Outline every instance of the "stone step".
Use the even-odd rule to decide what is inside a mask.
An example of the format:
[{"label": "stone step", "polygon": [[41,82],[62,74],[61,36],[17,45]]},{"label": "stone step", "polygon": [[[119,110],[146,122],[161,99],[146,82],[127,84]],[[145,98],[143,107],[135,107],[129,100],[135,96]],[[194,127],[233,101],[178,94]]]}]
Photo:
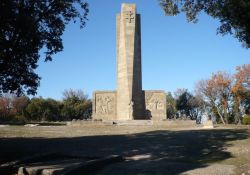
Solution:
[{"label": "stone step", "polygon": [[92,120],[87,121],[83,120],[76,120],[71,122],[70,123],[69,121],[67,125],[71,126],[75,126],[94,125],[114,125],[123,126],[123,125],[127,126],[131,125],[132,126],[140,126],[153,125],[157,125],[179,127],[193,126],[193,127],[197,126],[196,121],[194,120],[102,120],[98,121]]},{"label": "stone step", "polygon": [[125,121],[119,120],[113,120],[111,121],[102,121],[106,124],[111,124],[121,126],[125,125],[138,126],[153,125],[153,121],[151,120],[123,120]]},{"label": "stone step", "polygon": [[110,156],[93,160],[79,159],[64,159],[51,161],[43,162],[39,162],[26,165],[18,165],[21,167],[19,167],[17,175],[75,175],[86,174],[83,172],[88,172],[88,171],[93,169],[94,170],[107,165],[110,164],[123,161],[123,159],[121,156],[113,155],[111,156]]}]

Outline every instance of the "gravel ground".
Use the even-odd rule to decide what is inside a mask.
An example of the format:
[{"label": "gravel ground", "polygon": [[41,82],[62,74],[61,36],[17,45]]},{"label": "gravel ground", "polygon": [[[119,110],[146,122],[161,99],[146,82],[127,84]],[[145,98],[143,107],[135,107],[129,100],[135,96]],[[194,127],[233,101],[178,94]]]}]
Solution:
[{"label": "gravel ground", "polygon": [[175,127],[162,125],[142,126],[123,126],[85,125],[76,127],[70,126],[12,126],[0,125],[0,164],[19,159],[24,157],[41,153],[52,152],[60,152],[65,154],[87,156],[95,156],[100,157],[112,155],[121,155],[127,159],[121,163],[112,164],[106,167],[92,171],[89,174],[150,174],[203,174],[238,174],[250,174],[250,130],[249,126],[218,126],[214,129],[206,130],[199,127]]}]

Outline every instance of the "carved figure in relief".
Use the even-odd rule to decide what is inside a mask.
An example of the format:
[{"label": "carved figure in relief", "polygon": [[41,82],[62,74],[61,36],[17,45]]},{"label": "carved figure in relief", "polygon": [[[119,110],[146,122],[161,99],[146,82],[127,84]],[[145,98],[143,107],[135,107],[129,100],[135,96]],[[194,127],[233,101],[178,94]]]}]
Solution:
[{"label": "carved figure in relief", "polygon": [[109,96],[106,96],[105,99],[105,104],[107,108],[107,112],[109,112],[111,108],[111,105],[110,104],[112,100]]},{"label": "carved figure in relief", "polygon": [[129,115],[129,119],[133,119],[133,106],[134,104],[132,100],[131,99],[128,105]]},{"label": "carved figure in relief", "polygon": [[163,109],[163,105],[162,101],[156,98],[153,103],[154,103],[154,108],[155,110],[159,110]]},{"label": "carved figure in relief", "polygon": [[97,98],[96,109],[96,113],[103,114],[109,114],[113,112],[113,108],[112,103],[114,100],[112,97],[105,95],[107,96],[98,96]]},{"label": "carved figure in relief", "polygon": [[147,109],[152,110],[160,110],[164,109],[164,102],[162,101],[162,97],[158,95],[158,96],[151,95],[151,97],[147,99],[146,104]]}]

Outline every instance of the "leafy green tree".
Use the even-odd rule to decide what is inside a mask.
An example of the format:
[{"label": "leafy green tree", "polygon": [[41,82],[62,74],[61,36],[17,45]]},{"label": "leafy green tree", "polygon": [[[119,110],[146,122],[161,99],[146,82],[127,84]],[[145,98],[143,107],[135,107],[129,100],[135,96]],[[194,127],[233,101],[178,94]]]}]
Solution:
[{"label": "leafy green tree", "polygon": [[167,102],[167,118],[170,119],[176,118],[176,111],[177,113],[176,105],[176,101],[170,92],[168,92],[166,96]]},{"label": "leafy green tree", "polygon": [[53,99],[34,98],[30,100],[30,102],[26,109],[28,114],[27,118],[31,120],[38,121],[55,121],[60,120],[60,102],[57,101]]},{"label": "leafy green tree", "polygon": [[71,90],[65,90],[63,94],[64,98],[63,97],[63,102],[62,115],[63,119],[67,120],[78,119],[84,119],[89,118],[91,117],[92,109],[92,103],[84,93],[83,91],[79,90],[75,90],[69,89]]},{"label": "leafy green tree", "polygon": [[180,114],[183,115],[190,116],[190,112],[191,108],[189,104],[189,100],[193,97],[192,96],[187,90],[186,88],[186,90],[181,93],[183,94],[180,94],[176,100],[176,107],[179,112],[180,110]]},{"label": "leafy green tree", "polygon": [[189,92],[188,91],[187,89],[180,89],[175,93],[176,95],[176,106],[177,110],[181,116],[181,117],[185,115],[185,116],[190,118],[192,120],[197,120],[199,115],[203,112],[204,108],[204,102],[201,96],[197,95],[195,96]]},{"label": "leafy green tree", "polygon": [[40,121],[42,118],[44,109],[43,105],[44,99],[40,98],[32,98],[29,104],[26,109],[28,116],[25,116],[30,120]]},{"label": "leafy green tree", "polygon": [[190,22],[197,22],[197,17],[200,12],[203,11],[210,16],[214,18],[219,20],[221,24],[217,30],[217,32],[223,35],[227,34],[231,34],[235,36],[246,48],[250,48],[250,1],[248,0],[158,0],[161,6],[167,15],[176,15],[182,12],[186,13],[187,20]]},{"label": "leafy green tree", "polygon": [[60,112],[61,104],[61,103],[53,99],[50,99],[50,98],[45,101],[46,108],[45,106],[46,110],[44,112],[43,116],[43,120],[50,121],[54,121],[61,120]]},{"label": "leafy green tree", "polygon": [[243,104],[245,108],[245,113],[249,115],[250,115],[250,92],[249,90],[246,94],[246,96],[244,100],[243,99]]},{"label": "leafy green tree", "polygon": [[0,19],[1,23],[0,28],[0,93],[13,92],[18,94],[25,93],[34,95],[39,85],[40,77],[34,72],[38,65],[37,63],[41,54],[40,50],[44,51],[45,61],[52,61],[52,55],[57,53],[63,50],[62,35],[65,29],[65,26],[71,21],[75,22],[79,19],[81,28],[84,27],[87,19],[88,9],[88,4],[81,0],[44,0],[40,1],[34,0],[1,0],[0,5]]}]

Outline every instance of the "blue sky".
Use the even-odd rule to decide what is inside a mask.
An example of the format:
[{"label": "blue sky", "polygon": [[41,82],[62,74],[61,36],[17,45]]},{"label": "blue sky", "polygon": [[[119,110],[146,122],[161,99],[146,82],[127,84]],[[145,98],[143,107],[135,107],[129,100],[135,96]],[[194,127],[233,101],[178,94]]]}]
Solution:
[{"label": "blue sky", "polygon": [[157,0],[107,0],[103,1],[99,0],[88,0],[90,11],[86,27],[80,30],[79,24],[69,24],[66,28],[63,38],[64,50],[53,57],[55,59],[51,62],[44,63],[41,58],[37,72],[42,78],[37,95],[46,98],[54,98],[58,100],[62,98],[62,92],[66,89],[81,89],[91,97],[94,90],[116,90],[116,14],[120,12],[121,7],[121,3],[136,3],[137,7],[137,13],[141,14],[142,52],[142,77],[143,89],[148,90],[163,90],[173,92],[178,88],[186,88],[191,91],[195,88],[195,84],[199,79],[209,78],[213,72],[222,71],[227,71],[233,74],[236,66],[249,63],[250,57],[250,50],[241,47],[239,41],[231,36],[226,36],[216,35],[216,30],[219,25],[218,21],[204,14],[200,14],[198,24],[187,23],[184,14],[173,17],[165,16],[159,5]]}]

